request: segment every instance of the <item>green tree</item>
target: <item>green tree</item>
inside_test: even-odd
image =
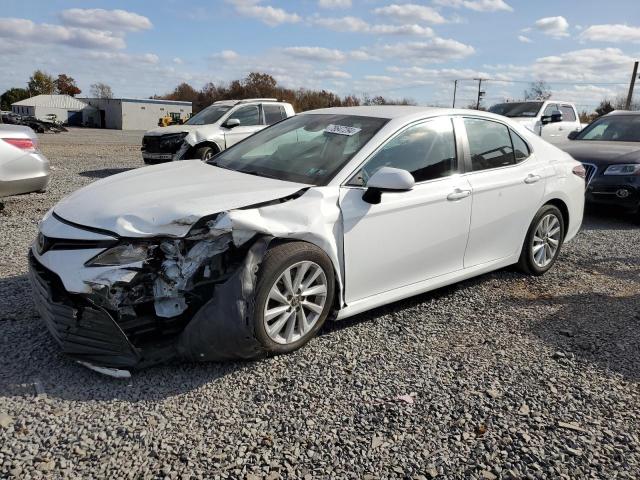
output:
[[[5,91],[0,97],[0,110],[11,110],[11,105],[16,102],[23,100],[30,97],[28,90],[23,88],[12,88]]]
[[[36,70],[29,79],[27,87],[31,96],[52,94],[55,93],[56,85],[55,87],[55,82],[52,76],[40,70]]]
[[[75,80],[71,77],[65,74],[59,74],[57,79],[54,81],[57,93],[64,95],[68,95],[72,97],[81,93],[81,91],[76,84]]]

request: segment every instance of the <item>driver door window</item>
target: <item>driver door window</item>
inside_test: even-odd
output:
[[[368,161],[357,176],[351,183],[358,185],[365,185],[367,180],[378,170],[385,166],[407,170],[411,173],[417,183],[444,177],[451,175],[457,171],[457,163],[455,139],[451,118],[442,117],[417,125],[408,128],[392,139]]]
[[[232,113],[229,118],[233,118],[240,121],[240,126],[255,126],[260,125],[260,114],[259,107],[255,105],[240,107],[236,112]]]

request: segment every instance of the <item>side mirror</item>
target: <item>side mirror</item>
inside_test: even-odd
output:
[[[224,127],[230,129],[234,128],[240,125],[240,120],[233,118],[229,118],[221,125]]]
[[[405,170],[391,167],[382,167],[374,173],[368,181],[366,186],[367,188],[363,196],[363,200],[368,203],[375,204],[379,204],[381,200],[381,196],[382,192],[399,192],[411,190],[415,186],[415,181],[411,173]]]
[[[554,111],[551,115],[546,115],[541,117],[541,120],[542,124],[546,124],[553,123],[561,122],[563,119],[563,117],[562,113],[558,111]]]
[[[571,131],[568,135],[567,139],[568,138],[570,140],[575,140],[578,136],[580,132],[578,131]]]

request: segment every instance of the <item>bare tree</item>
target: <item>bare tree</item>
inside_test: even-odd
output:
[[[92,97],[97,98],[103,98],[108,99],[113,98],[112,90],[110,86],[104,83],[98,82],[90,86],[91,92]]]
[[[528,101],[531,100],[548,100],[552,95],[550,87],[545,81],[541,80],[530,83],[528,90],[527,88],[524,93],[524,99]]]

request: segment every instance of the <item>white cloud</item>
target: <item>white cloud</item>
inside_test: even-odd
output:
[[[283,50],[285,54],[287,54],[293,57],[310,61],[335,62],[343,62],[350,59],[357,60],[368,60],[373,58],[370,54],[362,50],[346,51],[335,49],[331,49],[320,47],[298,46],[300,47],[288,47]]]
[[[525,43],[532,43],[532,41],[529,37],[522,35],[520,35],[517,37],[520,42]]]
[[[344,32],[364,33],[380,35],[396,35],[419,36],[430,37],[434,35],[433,29],[415,24],[390,25],[382,24],[370,24],[360,18],[349,16],[344,17],[332,18],[319,17],[312,20],[314,24],[333,30]]]
[[[441,24],[446,22],[445,18],[436,10],[431,7],[421,5],[406,3],[408,4],[392,4],[387,6],[374,9],[373,12],[378,15],[390,17],[398,21],[410,21],[412,22],[421,21],[434,24]]]
[[[392,83],[396,80],[395,79],[389,76],[379,75],[367,75],[363,78],[368,81],[382,83]]]
[[[337,18],[329,18],[321,17],[313,19],[312,22],[317,25],[337,31],[346,32],[355,32],[364,33],[369,32],[370,26],[367,22],[360,18],[349,16]]]
[[[37,24],[28,19],[10,18],[0,18],[0,38],[42,45],[55,44],[61,44],[79,48],[112,50],[125,48],[126,44],[123,38],[108,31],[102,31],[91,29],[45,24]]]
[[[604,49],[586,49],[568,52],[557,55],[538,58],[533,66],[537,73],[548,75],[552,71],[554,79],[567,79],[573,81],[596,81],[601,80],[609,81],[617,76],[622,79],[626,77],[630,66],[634,61],[633,57],[627,55],[617,48],[606,48]]]
[[[351,0],[318,0],[318,5],[322,8],[349,8],[353,5]]]
[[[147,17],[131,12],[123,10],[85,9],[74,8],[65,10],[60,13],[60,17],[64,25],[100,30],[123,31],[135,31],[144,30],[152,28],[152,23]]]
[[[319,78],[334,79],[347,79],[352,78],[350,74],[346,72],[338,70],[322,70],[313,74]]]
[[[587,27],[581,34],[581,39],[589,41],[612,42],[617,43],[628,42],[632,42],[636,43],[640,42],[640,27],[635,27],[622,24],[603,24],[601,25],[594,25]]]
[[[220,60],[226,62],[232,62],[238,59],[240,55],[236,52],[232,50],[223,50],[223,51],[216,53],[212,55],[212,58]]]
[[[547,17],[537,20],[534,25],[534,28],[547,35],[557,38],[569,36],[568,30],[569,28],[569,24],[565,18],[561,16],[556,16],[554,17]]]
[[[160,63],[160,59],[158,55],[150,53],[140,55],[136,55],[119,52],[108,52],[88,51],[83,57],[94,60],[103,61],[125,65],[137,65],[141,64],[150,65],[156,65]]]
[[[172,59],[173,63],[177,65],[181,65],[185,62],[179,57],[176,57]]]
[[[290,13],[280,8],[275,8],[271,6],[265,6],[261,5],[261,0],[227,0],[227,2],[233,5],[239,14],[257,19],[266,24],[273,27],[285,23],[296,23],[301,21],[301,17],[295,13]]]
[[[484,12],[495,11],[513,11],[513,8],[504,1],[506,0],[434,0],[434,4],[447,7],[458,8],[462,7],[476,11]]]
[[[436,63],[465,58],[473,54],[475,50],[472,46],[453,40],[436,37],[430,41],[420,42],[404,42],[376,47],[376,52],[387,57],[409,60],[416,63]]]

